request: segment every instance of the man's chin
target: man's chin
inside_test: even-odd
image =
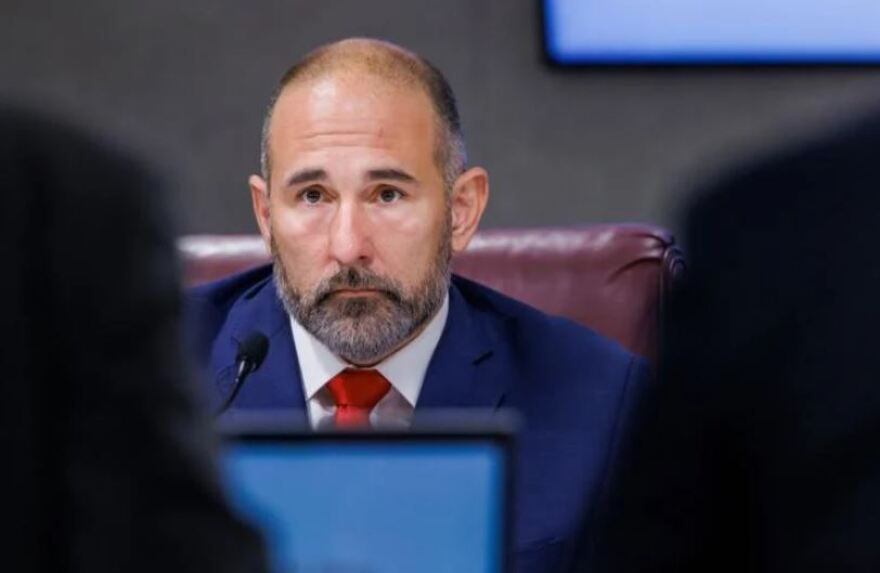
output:
[[[342,318],[336,320],[329,331],[312,333],[320,340],[333,352],[353,364],[362,365],[369,365],[377,363],[392,353],[407,339],[402,331],[395,333],[389,333],[387,326],[374,322],[369,319],[355,318]]]
[[[322,303],[324,312],[333,322],[349,320],[361,320],[365,319],[382,320],[389,320],[393,312],[389,299],[380,292],[376,291],[368,294],[342,293],[335,293]]]
[[[318,305],[335,304],[344,304],[349,301],[355,300],[370,301],[374,301],[374,304],[384,304],[390,307],[395,304],[401,299],[396,294],[386,290],[376,289],[341,289],[332,292],[324,296]]]

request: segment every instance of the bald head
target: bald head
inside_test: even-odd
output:
[[[271,168],[270,136],[273,113],[278,99],[285,90],[292,87],[318,81],[329,76],[372,76],[388,83],[390,87],[420,90],[426,94],[432,105],[436,118],[435,160],[447,186],[451,187],[452,183],[464,169],[466,158],[458,111],[453,92],[442,73],[420,56],[391,43],[372,39],[348,39],[320,47],[308,54],[283,75],[271,99],[263,124],[261,147],[261,166],[263,177],[268,182]]]

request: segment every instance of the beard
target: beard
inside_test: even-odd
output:
[[[451,255],[451,229],[447,220],[436,256],[425,273],[413,287],[408,289],[394,278],[380,275],[362,266],[351,265],[340,268],[335,274],[322,280],[310,291],[301,291],[293,287],[274,239],[270,237],[270,245],[276,289],[285,308],[305,329],[337,355],[355,365],[369,365],[377,363],[394,351],[421,329],[436,313],[442,305],[449,287]],[[347,289],[369,289],[374,292],[362,296],[350,294],[340,295],[338,291]]]

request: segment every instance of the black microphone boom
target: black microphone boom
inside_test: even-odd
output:
[[[247,335],[239,345],[236,360],[237,369],[235,378],[230,392],[218,410],[217,415],[221,414],[228,409],[241,389],[246,378],[262,364],[268,352],[268,338],[260,332],[254,331]]]

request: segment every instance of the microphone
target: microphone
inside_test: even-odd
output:
[[[217,415],[221,414],[228,409],[241,389],[246,378],[262,364],[268,352],[268,339],[262,332],[254,331],[247,335],[239,345],[236,360],[237,369],[235,378],[233,382],[232,389],[218,410]]]

